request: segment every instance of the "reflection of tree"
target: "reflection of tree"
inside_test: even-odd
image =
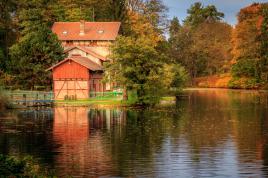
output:
[[[106,150],[111,152],[112,160],[117,166],[119,176],[128,176],[143,175],[144,172],[153,172],[155,166],[154,157],[155,152],[161,150],[164,140],[173,129],[174,120],[170,118],[171,113],[159,112],[146,110],[144,111],[125,111],[125,122],[114,122],[109,130],[101,130],[105,133],[105,137],[112,145]]]
[[[39,161],[44,164],[53,167],[53,154],[51,154],[51,150],[53,150],[55,146],[51,141],[52,135],[51,133],[53,125],[53,114],[51,109],[44,109],[34,110],[28,109],[30,110],[25,110],[19,111],[15,113],[9,113],[4,118],[0,120],[1,127],[0,134],[0,153],[22,156],[26,155],[30,155],[36,158],[40,158]]]
[[[238,160],[240,163],[240,170],[246,170],[252,173],[253,176],[260,175],[260,169],[256,169],[260,166],[260,161],[264,161],[264,166],[267,165],[268,159],[265,146],[267,141],[267,136],[266,136],[268,129],[268,121],[267,114],[268,116],[267,103],[267,96],[262,93],[257,92],[255,93],[242,94],[233,100],[232,107],[240,109],[233,110],[231,114],[231,119],[233,123],[234,129],[234,137],[236,141],[238,153]],[[267,169],[265,172],[267,173]]]
[[[187,146],[182,146],[187,150],[189,158],[193,162],[193,166],[197,167],[193,170],[198,170],[203,167],[204,168],[207,166],[211,168],[220,167],[221,161],[220,161],[224,156],[223,151],[226,147],[232,128],[232,125],[229,119],[229,115],[226,111],[228,107],[228,96],[222,95],[216,92],[200,91],[196,91],[191,94],[191,98],[187,106],[180,119],[181,130],[180,134],[182,138],[186,141]],[[206,163],[204,166],[204,162]]]
[[[267,127],[268,122],[267,117],[268,113],[267,106],[267,94],[258,92],[236,91],[229,91],[217,90],[215,91],[195,91],[188,108],[190,109],[189,116],[186,115],[188,123],[185,128],[187,129],[187,139],[195,152],[194,155],[205,155],[207,147],[209,153],[217,152],[218,147],[223,153],[224,149],[229,150],[236,149],[232,151],[237,152],[237,159],[240,171],[250,173],[254,176],[261,175],[258,168],[261,159],[264,163],[268,160],[265,146],[267,141],[265,136],[268,130]],[[236,148],[225,148],[224,144],[229,140],[235,143]],[[213,157],[220,157],[216,153]]]
[[[186,177],[192,176],[199,177],[204,170],[206,175],[218,175],[215,171],[222,173],[224,168],[234,168],[226,172],[233,171],[238,174],[243,171],[254,177],[263,173],[268,173],[266,166],[268,166],[268,123],[267,94],[256,92],[250,92],[215,90],[217,91],[196,91],[191,94],[191,98],[177,103],[178,108],[168,106],[150,110],[137,111],[133,110],[111,109],[90,109],[81,107],[57,107],[53,109],[35,111],[31,110],[20,112],[16,118],[12,115],[0,120],[0,152],[7,154],[28,154],[41,159],[41,162],[56,169],[59,176],[63,177],[67,175],[78,176],[102,176],[106,175],[127,177],[128,176],[170,177],[178,173],[186,173]],[[166,174],[169,170],[173,174]],[[263,165],[263,170],[259,167]]]

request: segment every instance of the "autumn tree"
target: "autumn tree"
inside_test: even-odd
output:
[[[247,88],[254,88],[259,86],[263,82],[267,82],[267,52],[268,48],[267,41],[267,8],[267,4],[261,4],[255,3],[245,8],[241,9],[238,15],[238,23],[235,28],[232,39],[233,45],[233,52],[234,56],[233,60],[234,64],[232,67],[233,80],[230,83],[230,87]]]
[[[188,9],[188,15],[184,21],[183,25],[180,25],[177,18],[171,20],[169,31],[170,39],[169,37],[170,51],[170,58],[176,63],[182,64],[190,74],[191,79],[202,76],[212,75],[221,73],[229,71],[228,64],[232,58],[230,53],[231,49],[231,37],[232,27],[226,23],[222,22],[221,20],[224,14],[218,11],[215,6],[211,5],[205,7],[200,3],[196,3]]]

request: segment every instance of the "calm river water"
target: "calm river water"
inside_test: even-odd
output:
[[[35,110],[34,109],[13,111],[0,116],[0,153],[12,155],[31,155],[42,165],[55,172],[56,176],[63,177],[71,176],[76,177],[96,177],[100,176],[127,177],[230,177],[268,177],[268,94],[263,92],[220,90],[194,90],[188,92],[189,98],[185,98],[175,105],[164,106],[160,109],[140,111],[116,109],[92,109],[84,107],[60,107]]]

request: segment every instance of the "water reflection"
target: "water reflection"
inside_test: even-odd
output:
[[[266,177],[268,173],[268,136],[268,94],[261,92],[252,92],[221,90],[200,90],[196,91],[189,91],[190,98],[177,103],[179,108],[172,106],[155,110],[147,110],[139,111],[115,109],[93,109],[82,107],[58,107],[50,109],[19,111],[18,113],[7,113],[7,116],[0,118],[0,152],[5,154],[20,155],[31,155],[38,159],[41,164],[55,170],[57,175],[61,177],[71,176],[84,177],[110,176],[129,177],[249,177]]]

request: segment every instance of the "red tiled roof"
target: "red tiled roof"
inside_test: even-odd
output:
[[[64,49],[64,53],[65,53],[75,48],[77,48],[95,57],[104,61],[108,60],[107,59],[107,58],[94,52],[87,48],[80,46],[73,46],[69,48],[65,50]]]
[[[89,69],[93,71],[99,71],[103,70],[103,67],[96,63],[85,57],[79,56],[71,56],[73,57],[69,57],[58,63],[54,65],[48,69],[46,70],[50,70],[56,67],[69,60],[71,60]]]
[[[58,36],[59,40],[113,40],[117,37],[121,22],[85,22],[85,31],[84,35],[80,35],[80,22],[56,22],[53,24],[52,31]]]

